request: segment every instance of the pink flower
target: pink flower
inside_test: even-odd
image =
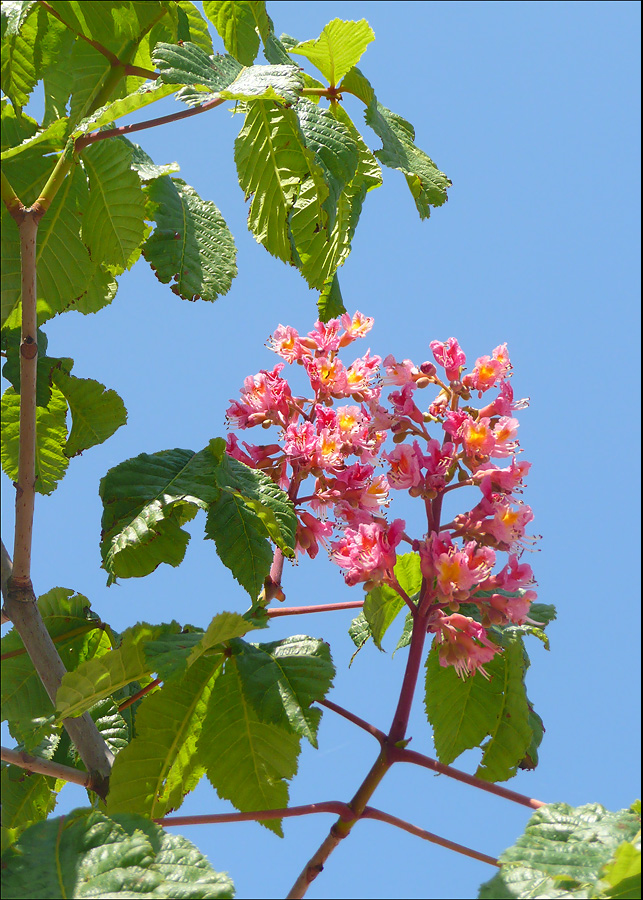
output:
[[[477,359],[473,371],[462,379],[465,386],[470,389],[478,391],[478,396],[481,397],[483,393],[495,385],[504,376],[505,368],[502,362],[488,356],[484,356]]]
[[[441,594],[446,597],[451,597],[455,595],[455,599],[463,599],[462,594],[468,592],[472,587],[484,581],[489,574],[495,562],[495,554],[490,548],[478,546],[474,540],[465,544],[461,551],[454,546],[447,551],[439,554],[433,561],[433,568],[437,576],[437,586]]]
[[[493,430],[495,445],[491,454],[494,457],[505,457],[510,455],[515,452],[519,445],[517,441],[513,440],[519,427],[519,423],[517,419],[504,416],[499,419]]]
[[[405,526],[404,520],[397,519],[390,525],[383,523],[360,524],[356,530],[347,527],[341,540],[332,544],[331,559],[345,570],[345,582],[350,585],[365,581],[379,583],[393,578],[393,570],[396,560],[395,548],[402,538]]]
[[[501,383],[498,397],[485,407],[479,410],[479,417],[509,416],[512,411],[524,409],[528,406],[529,402],[526,398],[514,402],[513,397],[513,389],[511,385],[507,380]]]
[[[345,330],[345,334],[340,338],[340,348],[347,346],[355,340],[359,338],[363,338],[371,329],[374,323],[374,319],[370,317],[365,316],[358,311],[356,311],[352,318],[347,312],[340,317],[341,324]]]
[[[436,361],[445,368],[447,379],[451,381],[459,380],[461,367],[465,365],[466,361],[466,357],[459,345],[458,340],[452,337],[445,343],[438,341],[431,341],[430,346]]]
[[[306,552],[312,560],[318,555],[319,543],[326,545],[326,540],[333,534],[333,527],[329,523],[321,521],[305,511],[298,511],[298,518],[295,553]]]
[[[345,396],[347,392],[347,380],[345,367],[338,357],[332,358],[323,356],[312,359],[304,358],[304,364],[313,389],[318,398],[328,398],[332,395],[339,396]]]
[[[472,475],[472,479],[479,484],[484,495],[490,497],[493,487],[508,492],[513,492],[522,484],[531,467],[530,463],[526,461],[517,462],[514,456],[509,467],[505,468],[499,468],[490,462],[482,464]]]
[[[314,426],[310,421],[298,424],[290,424],[285,431],[284,440],[284,451],[291,460],[296,462],[301,466],[311,466],[315,460],[318,448],[318,435]]]
[[[389,394],[389,400],[393,407],[395,415],[399,417],[406,417],[418,423],[423,423],[423,416],[413,399],[413,395],[414,385],[409,384],[405,384],[400,391],[394,391]]]
[[[408,489],[420,486],[423,482],[421,467],[422,457],[418,443],[414,442],[413,448],[405,443],[399,444],[389,453],[382,453],[383,458],[387,460],[391,466],[388,476],[391,486],[396,489]]]
[[[415,381],[414,375],[418,375],[419,371],[411,360],[406,359],[401,362],[396,362],[392,355],[388,355],[384,360],[384,364],[387,373],[383,380],[383,385],[393,385],[402,386],[406,384],[413,384]]]
[[[469,415],[463,422],[459,430],[459,435],[462,440],[464,449],[467,456],[472,458],[489,457],[494,451],[496,444],[495,436],[490,427],[490,420],[487,418],[480,418],[474,421]]]
[[[515,509],[503,496],[493,495],[494,519],[485,519],[479,526],[482,532],[492,535],[499,544],[509,547],[519,542],[524,535],[526,525],[533,520],[533,513],[530,507],[524,504]]]
[[[502,652],[502,648],[488,640],[484,626],[467,617],[456,613],[436,621],[430,630],[435,631],[440,665],[444,667],[452,665],[460,678],[465,678],[479,670],[487,680],[489,676],[483,665],[492,660],[496,653]]]
[[[268,342],[268,346],[290,364],[306,356],[310,356],[310,351],[305,348],[301,343],[298,332],[292,326],[287,326],[279,325],[271,337]]]
[[[227,409],[226,417],[236,427],[245,428],[264,423],[275,424],[285,427],[290,416],[290,406],[291,394],[289,384],[278,375],[285,366],[280,362],[270,373],[263,370],[253,377],[249,375],[244,381],[244,386],[241,392],[241,401],[231,401],[231,406]]]
[[[371,387],[373,382],[377,377],[381,358],[378,356],[371,357],[369,349],[364,356],[355,360],[348,369],[346,377],[347,383],[346,392],[352,395],[359,394],[362,396],[357,399],[366,400],[371,394]]]

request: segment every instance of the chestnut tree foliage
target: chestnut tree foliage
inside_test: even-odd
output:
[[[532,801],[499,786],[522,768],[535,768],[544,725],[526,696],[527,641],[548,641],[544,629],[556,614],[552,606],[533,603],[525,581],[491,575],[492,546],[504,546],[498,531],[486,531],[486,549],[456,550],[440,530],[437,498],[452,480],[480,484],[482,470],[463,415],[479,430],[487,422],[499,447],[498,421],[464,405],[483,377],[480,359],[469,386],[446,346],[433,352],[448,374],[386,366],[391,383],[410,388],[398,403],[394,442],[426,435],[425,422],[443,422],[449,441],[433,454],[460,447],[430,483],[405,481],[420,450],[393,450],[388,456],[400,483],[425,499],[436,534],[430,551],[416,539],[401,553],[402,528],[381,518],[372,526],[345,517],[346,535],[333,551],[349,583],[363,583],[367,594],[349,632],[359,650],[370,639],[378,646],[394,620],[409,660],[396,717],[387,735],[327,699],[335,675],[330,648],[322,639],[300,635],[274,642],[266,632],[280,589],[281,565],[297,551],[314,555],[329,526],[298,508],[299,469],[289,480],[265,447],[246,454],[216,434],[203,449],[164,448],[120,462],[102,477],[101,555],[108,582],[147,576],[163,563],[178,567],[188,550],[187,522],[205,511],[205,536],[248,597],[235,610],[220,608],[209,622],[136,622],[120,635],[72,588],[51,587],[36,598],[29,573],[34,494],[52,494],[75,456],[107,440],[127,422],[125,404],[110,386],[74,373],[74,359],[47,356],[47,321],[66,312],[97,313],[117,295],[118,279],[140,259],[181,299],[211,303],[229,291],[237,274],[235,240],[216,205],[180,178],[177,165],[153,160],[137,142],[148,129],[228,105],[240,123],[233,154],[253,236],[269,253],[295,268],[318,296],[316,333],[300,353],[322,407],[343,396],[358,404],[368,402],[368,380],[324,394],[319,349],[333,329],[358,330],[361,320],[345,313],[337,272],[347,259],[367,194],[382,184],[382,166],[402,171],[421,220],[446,202],[450,180],[415,142],[414,126],[379,101],[377,86],[357,67],[374,34],[366,21],[333,20],[311,41],[277,34],[263,0],[204,0],[202,10],[190,1],[13,0],[2,3],[2,347],[7,388],[2,397],[2,468],[17,490],[13,561],[3,547],[2,589],[11,630],[2,640],[2,715],[17,746],[3,750],[2,789],[3,892],[8,897],[232,897],[231,878],[216,872],[194,846],[157,823],[176,810],[203,777],[242,814],[280,835],[303,738],[315,747],[323,709],[332,710],[370,731],[381,746],[376,762],[350,804],[328,804],[339,819],[289,894],[302,897],[335,845],[363,817],[414,828],[366,804],[388,767],[401,759],[451,775],[536,809],[525,833],[498,861],[455,847],[499,867],[480,897],[635,897],[640,889],[640,807],[611,814],[596,804],[577,809]],[[424,706],[439,759],[406,750],[405,727],[421,664],[425,666]],[[68,780],[88,788],[88,806],[62,818],[53,817],[57,794]],[[409,392],[430,383],[443,390],[424,418],[415,414]],[[480,769],[470,777],[449,767],[465,749],[483,748]],[[443,587],[447,566],[470,566],[467,594]],[[37,122],[25,109],[37,84],[44,91],[44,116]],[[481,534],[482,513],[453,526],[454,536]],[[154,120],[153,104],[174,95],[182,111]],[[266,404],[252,424],[294,425]],[[321,480],[326,497],[345,497],[354,483]],[[364,121],[352,121],[342,102],[345,94],[360,99]],[[118,126],[120,118],[150,106],[150,116],[138,125]],[[272,346],[285,358],[296,337],[281,335]],[[438,613],[425,602],[431,590],[447,600]],[[381,564],[368,567],[363,554],[376,548]],[[438,635],[430,652],[422,650],[427,631]],[[287,415],[303,412],[293,400]]]

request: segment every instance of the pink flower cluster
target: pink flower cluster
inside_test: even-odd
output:
[[[489,626],[525,622],[534,595],[532,567],[519,561],[527,538],[524,531],[534,514],[517,498],[531,464],[518,460],[517,420],[513,414],[527,405],[527,400],[514,401],[510,380],[512,368],[505,344],[475,361],[471,374],[463,374],[467,358],[455,338],[430,343],[434,361],[420,365],[388,356],[383,363],[385,375],[380,377],[380,358],[367,352],[346,367],[338,353],[369,332],[374,320],[358,313],[319,323],[304,337],[291,327],[279,325],[268,345],[284,362],[245,380],[240,399],[232,402],[226,417],[237,428],[278,426],[279,441],[260,445],[240,444],[235,434],[229,435],[227,453],[253,467],[265,470],[291,496],[298,514],[297,551],[316,557],[321,543],[328,548],[331,559],[343,569],[347,585],[362,583],[367,589],[384,582],[401,591],[394,572],[399,544],[404,540],[419,556],[423,583],[414,611],[435,635],[441,666],[453,665],[462,678],[480,669],[502,649],[488,635]],[[420,538],[408,537],[403,519],[388,520],[385,514],[392,490],[405,490],[425,504],[428,531]],[[443,498],[449,491],[467,487],[478,491],[475,504],[446,524],[441,522]],[[286,363],[301,365],[311,386],[309,396],[295,396],[282,373]],[[496,396],[477,409],[469,405],[473,392],[480,398],[493,388]],[[438,391],[431,401],[418,406],[418,392],[432,386]],[[475,605],[475,616],[462,614],[461,604]],[[429,434],[428,425],[442,429],[441,440]],[[497,553],[508,553],[508,561],[502,566]],[[309,477],[315,480],[312,489],[302,488]]]

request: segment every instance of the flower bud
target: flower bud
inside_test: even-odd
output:
[[[415,381],[416,387],[422,389],[426,387],[431,383],[431,378],[419,376]]]
[[[437,370],[436,367],[433,363],[427,361],[422,363],[420,367],[422,374],[430,378],[436,375]]]

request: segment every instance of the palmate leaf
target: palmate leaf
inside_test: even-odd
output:
[[[110,652],[86,660],[63,676],[56,698],[56,708],[59,719],[70,717],[77,717],[93,707],[102,700],[135,681],[146,684],[151,681],[152,666],[145,653],[145,646],[148,641],[154,641],[166,633],[176,633],[181,630],[177,622],[169,624],[155,625],[140,623],[125,631],[120,648],[113,648]]]
[[[220,294],[227,293],[237,272],[235,242],[215,203],[202,200],[194,189],[181,180],[165,177],[154,179],[147,189],[148,216],[156,222],[156,229],[143,246],[143,255],[163,284],[174,280],[171,290],[184,299],[192,300],[200,298],[213,302]]]
[[[68,403],[72,417],[72,429],[64,449],[65,455],[71,458],[89,448],[105,441],[120,427],[126,423],[127,413],[122,400],[115,391],[106,389],[104,385],[92,379],[83,379],[71,376],[59,368],[54,368],[51,375],[53,382],[62,393]]]
[[[498,898],[559,897],[571,898],[606,897],[610,895],[601,879],[603,868],[610,860],[618,847],[632,840],[640,831],[640,816],[627,809],[613,813],[596,803],[574,808],[564,803],[555,803],[541,808],[532,815],[523,834],[514,846],[504,851],[499,858],[501,869],[495,877],[480,887],[479,900],[494,900]],[[640,886],[638,892],[629,896],[640,896]]]
[[[0,155],[3,160],[11,158],[33,148],[38,145],[39,152],[47,153],[60,150],[64,147],[67,124],[66,118],[52,123],[46,128],[38,131],[18,144],[2,151]],[[5,109],[12,114],[14,110],[3,101],[2,129],[5,130],[5,123],[9,116],[5,115]]]
[[[317,302],[318,314],[319,321],[326,322],[333,318],[337,318],[346,312],[346,308],[344,304],[338,279],[336,272],[331,278],[327,279],[322,288]]]
[[[383,584],[377,586],[366,595],[363,610],[364,616],[369,626],[371,634],[378,649],[383,650],[381,642],[390,625],[405,605],[404,600],[392,587]]]
[[[329,228],[334,224],[337,203],[341,192],[354,177],[359,159],[358,146],[347,127],[328,110],[317,106],[306,98],[302,98],[295,108],[307,146],[315,155],[315,160],[324,172],[329,191],[329,195],[324,205],[329,217]]]
[[[216,459],[208,449],[196,454],[191,450],[174,449],[151,454],[141,454],[110,469],[101,481],[99,491],[104,507],[102,520],[101,547],[103,566],[109,573],[108,584],[118,577],[141,577],[154,571],[163,561],[177,567],[183,558],[190,537],[180,526],[195,516],[198,508],[205,508],[220,496],[215,481]]]
[[[183,675],[143,701],[139,708],[136,719],[137,735],[117,757],[110,777],[109,812],[138,812],[154,819],[180,807],[185,795],[195,787],[204,771],[197,747],[210,697],[223,660],[222,653],[197,660]]]
[[[145,201],[139,178],[130,167],[132,153],[123,142],[100,141],[83,152],[83,165],[88,176],[89,186],[89,203],[83,215],[82,236],[93,258],[100,259],[104,264],[117,266],[121,271],[130,267],[138,255],[137,251],[144,238]]]
[[[263,644],[252,644],[239,640],[233,642],[233,650],[245,697],[250,702],[261,721],[277,724],[307,738],[313,746],[317,747],[316,733],[322,711],[309,708],[315,700],[323,699],[330,688],[335,672],[328,645],[322,641],[305,636],[294,636],[280,641]]]
[[[229,55],[210,56],[201,48],[190,42],[186,42],[181,46],[175,44],[159,43],[153,51],[152,59],[159,72],[159,81],[164,84],[183,85],[200,85],[207,89],[209,93],[217,93],[230,85],[244,68],[236,59]]]
[[[110,646],[109,638],[98,622],[90,619],[88,599],[72,590],[58,587],[38,597],[38,606],[48,631],[57,644],[59,652],[67,668],[71,670],[86,660],[107,654]],[[52,711],[52,705],[17,632],[13,628],[2,640],[2,653],[4,657],[2,664],[2,716],[11,722],[20,723],[21,739],[25,739],[39,718]]]
[[[139,145],[130,141],[123,136],[119,136],[118,140],[123,141],[126,145],[132,149],[131,167],[137,174],[142,182],[152,181],[162,176],[171,174],[179,171],[180,167],[178,163],[174,162],[167,164],[157,165]]]
[[[346,113],[339,106],[335,112],[357,145],[359,157],[355,176],[339,195],[334,222],[327,232],[320,224],[317,208],[317,191],[311,178],[304,183],[291,215],[289,224],[296,249],[298,266],[310,286],[321,290],[350,254],[352,240],[366,194],[381,184],[381,171],[376,159],[366,146]]]
[[[264,0],[220,0],[204,0],[203,7],[205,14],[212,23],[223,40],[226,51],[241,62],[245,66],[252,66],[259,49],[259,33],[264,42],[272,30],[272,22],[267,14]]]
[[[304,78],[298,67],[291,65],[257,65],[242,70],[236,79],[228,86],[218,92],[220,97],[230,100],[250,101],[257,100],[276,100],[291,104],[297,102],[300,97],[304,84]]]
[[[37,37],[45,26],[47,17],[43,8],[35,3],[14,2],[2,4],[2,50],[1,83],[2,91],[11,101],[15,108],[25,106],[39,78],[40,61]]]
[[[257,514],[248,506],[243,498],[237,494],[222,493],[219,499],[212,504],[208,512],[205,531],[206,536],[215,542],[219,558],[254,600],[261,591],[272,562],[273,554],[266,530]]]
[[[165,4],[159,0],[148,0],[144,2],[126,2],[126,0],[117,0],[108,6],[101,3],[93,3],[88,6],[84,0],[51,0],[50,5],[70,30],[98,42],[118,56],[128,41],[138,42],[144,33],[166,14]]]
[[[524,652],[521,639],[508,640],[504,650],[484,666],[490,677],[486,679],[479,673],[464,679],[459,678],[453,667],[440,666],[437,649],[433,647],[427,658],[425,706],[428,719],[433,728],[436,751],[440,761],[449,764],[465,750],[482,745],[485,738],[490,737],[483,749],[482,761],[476,773],[477,777],[493,782],[506,780],[516,774],[517,767],[524,758],[532,739],[532,731],[529,722],[529,709],[524,686]]]
[[[289,53],[304,56],[317,67],[332,85],[336,85],[359,60],[369,44],[376,37],[365,19],[357,21],[344,21],[337,18],[326,25],[317,39],[311,40],[289,47]]]
[[[271,101],[249,103],[243,127],[235,143],[235,157],[240,185],[247,199],[252,198],[248,218],[248,224],[257,241],[265,246],[270,253],[285,262],[293,260],[288,220],[304,180],[308,184],[307,205],[318,226],[327,219],[321,207],[328,194],[321,168],[315,163],[313,152],[307,148],[295,111],[286,109]]]
[[[231,898],[235,895],[232,883],[226,875],[215,872],[193,844],[182,837],[164,832],[162,828],[144,817],[132,814],[116,814],[112,818],[94,809],[77,809],[63,817],[37,823],[27,830],[3,857],[3,887],[6,898],[42,900],[106,897],[115,898],[167,898],[171,900],[202,900],[206,898]]]
[[[70,460],[64,452],[67,441],[67,428],[66,423],[67,403],[61,391],[53,387],[48,406],[36,408],[36,449],[35,466],[36,478],[35,489],[38,493],[49,494],[53,492],[64,475]],[[2,446],[0,452],[3,470],[12,481],[18,481],[20,395],[12,388],[8,388],[2,396],[1,407],[2,433]]]
[[[55,779],[40,774],[30,773],[15,766],[7,766],[2,769],[0,778],[2,797],[1,853],[31,825],[46,818],[55,807],[57,798],[54,789]]]
[[[381,105],[374,96],[365,113],[366,122],[382,140],[383,146],[381,150],[375,151],[375,155],[384,165],[403,172],[421,218],[429,218],[431,207],[438,207],[447,201],[447,188],[452,184],[445,174],[439,171],[431,159],[414,144],[415,134],[412,124]]]
[[[216,474],[217,485],[226,493],[240,496],[260,519],[266,532],[287,557],[293,558],[294,552],[297,520],[293,504],[285,493],[261,470],[254,469],[226,454],[219,455],[223,439],[216,439],[210,442],[210,450],[220,461]]]
[[[216,681],[198,743],[197,749],[206,769],[207,776],[221,798],[230,800],[238,810],[243,811],[282,808],[288,804],[288,781],[296,774],[300,740],[297,736],[277,725],[261,721],[250,702],[245,698],[242,679],[234,656],[225,662],[225,670]],[[268,820],[261,823],[279,835],[283,836],[280,820]]]

